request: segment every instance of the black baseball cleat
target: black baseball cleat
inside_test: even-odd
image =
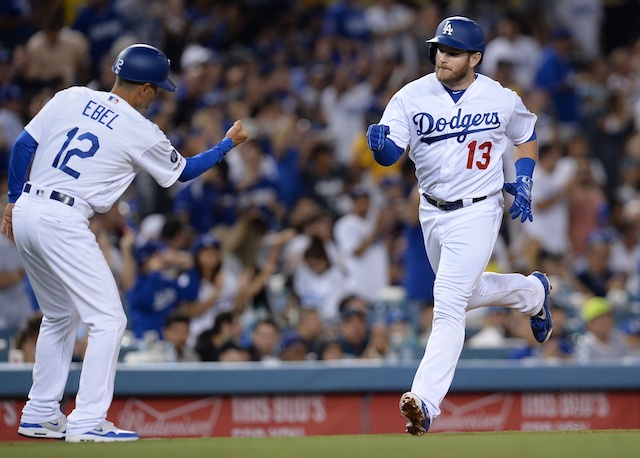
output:
[[[552,318],[548,304],[548,297],[551,287],[548,278],[543,272],[536,271],[531,274],[540,280],[544,288],[545,295],[541,312],[537,315],[530,318],[530,323],[533,334],[536,340],[541,343],[545,342],[550,338],[552,331]]]
[[[401,416],[406,418],[406,432],[412,435],[424,435],[429,430],[430,424],[430,418],[424,402],[415,394],[411,392],[406,392],[401,397],[399,405]]]

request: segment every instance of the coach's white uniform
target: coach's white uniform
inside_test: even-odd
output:
[[[38,340],[34,382],[22,415],[22,422],[54,421],[61,416],[59,403],[64,391],[76,335],[76,328],[80,321],[88,324],[90,331],[75,408],[68,418],[67,435],[80,434],[100,424],[105,418],[112,399],[113,386],[121,339],[126,326],[126,318],[114,278],[89,226],[88,218],[96,212],[106,212],[129,186],[140,169],[147,170],[162,187],[169,187],[178,179],[186,163],[160,129],[122,99],[110,92],[98,92],[82,87],[73,87],[56,94],[25,128],[38,144],[27,183],[13,210],[13,225],[16,244],[44,315]],[[64,354],[56,353],[55,343],[63,342]]]
[[[408,84],[396,93],[385,109],[380,124],[388,125],[390,130],[388,137],[400,148],[410,147],[409,156],[415,164],[419,192],[437,200],[452,202],[463,199],[465,207],[450,211],[442,210],[421,198],[419,216],[429,261],[437,275],[434,287],[434,315],[433,328],[423,358],[415,375],[411,390],[425,402],[432,421],[440,414],[440,404],[450,387],[465,338],[465,311],[484,306],[510,307],[530,316],[539,311],[545,295],[542,284],[538,279],[518,274],[497,274],[484,272],[490,258],[503,218],[503,196],[501,191],[504,183],[502,155],[511,144],[520,144],[529,140],[534,132],[536,116],[528,111],[517,94],[480,73],[456,103],[433,73]],[[473,203],[473,198],[487,198]]]

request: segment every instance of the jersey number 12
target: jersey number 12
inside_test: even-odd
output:
[[[56,156],[52,164],[53,168],[57,168],[73,177],[73,178],[78,179],[81,174],[67,165],[67,163],[73,155],[82,158],[92,157],[97,151],[99,147],[99,140],[94,134],[87,132],[81,134],[76,138],[80,141],[87,140],[91,141],[91,146],[86,150],[81,150],[78,148],[67,149],[72,140],[78,132],[78,127],[77,127],[70,130],[67,134],[67,138],[61,149]],[[66,153],[63,160],[60,163],[60,159],[66,150]]]

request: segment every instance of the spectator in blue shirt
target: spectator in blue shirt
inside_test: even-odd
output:
[[[424,245],[424,241],[418,217],[420,193],[414,187],[407,198],[408,203],[405,207],[403,226],[403,236],[405,240],[405,247],[403,259],[403,282],[406,292],[406,298],[414,314],[410,319],[417,320],[416,310],[433,304],[433,287],[435,279],[435,274],[429,262]]]
[[[217,166],[210,169],[181,189],[175,196],[173,206],[175,216],[195,230],[198,234],[204,234],[217,226],[231,227],[236,221],[236,201],[235,190],[228,177],[228,164],[223,160]]]
[[[324,17],[323,32],[327,35],[334,37],[365,42],[369,37],[369,32],[365,18],[366,11],[360,0],[341,0],[335,2],[326,9]]]
[[[100,70],[99,68],[102,57],[109,52],[115,40],[124,35],[126,31],[124,18],[115,10],[110,0],[89,0],[85,6],[81,8],[72,26],[72,28],[81,32],[87,37],[90,43],[90,53],[91,63],[93,67],[93,77],[97,76]]]
[[[536,73],[534,83],[535,88],[542,90],[547,94],[552,114],[559,123],[568,127],[577,128],[580,120],[579,103],[579,97],[575,87],[576,81],[576,73],[571,60],[571,53],[573,46],[572,36],[567,28],[558,28],[552,34],[550,46],[544,48]]]
[[[280,229],[285,212],[285,208],[279,200],[276,182],[278,178],[274,170],[272,159],[266,155],[262,144],[256,140],[249,139],[241,148],[239,157],[241,162],[236,164],[236,169],[234,186],[237,190],[238,205],[240,209],[257,209],[267,222],[270,229]]]
[[[136,252],[136,258],[138,265],[138,272],[133,287],[126,294],[126,299],[132,330],[137,339],[142,339],[147,332],[152,331],[160,338],[166,318],[183,302],[196,299],[198,289],[191,284],[188,274],[171,275],[166,272],[175,270],[185,271],[193,267],[193,259],[190,253],[178,250],[168,249],[158,242],[150,242],[140,247]]]

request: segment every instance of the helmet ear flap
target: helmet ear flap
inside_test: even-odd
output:
[[[437,50],[437,43],[431,43],[429,47],[429,58],[432,64],[435,66],[435,57]]]

